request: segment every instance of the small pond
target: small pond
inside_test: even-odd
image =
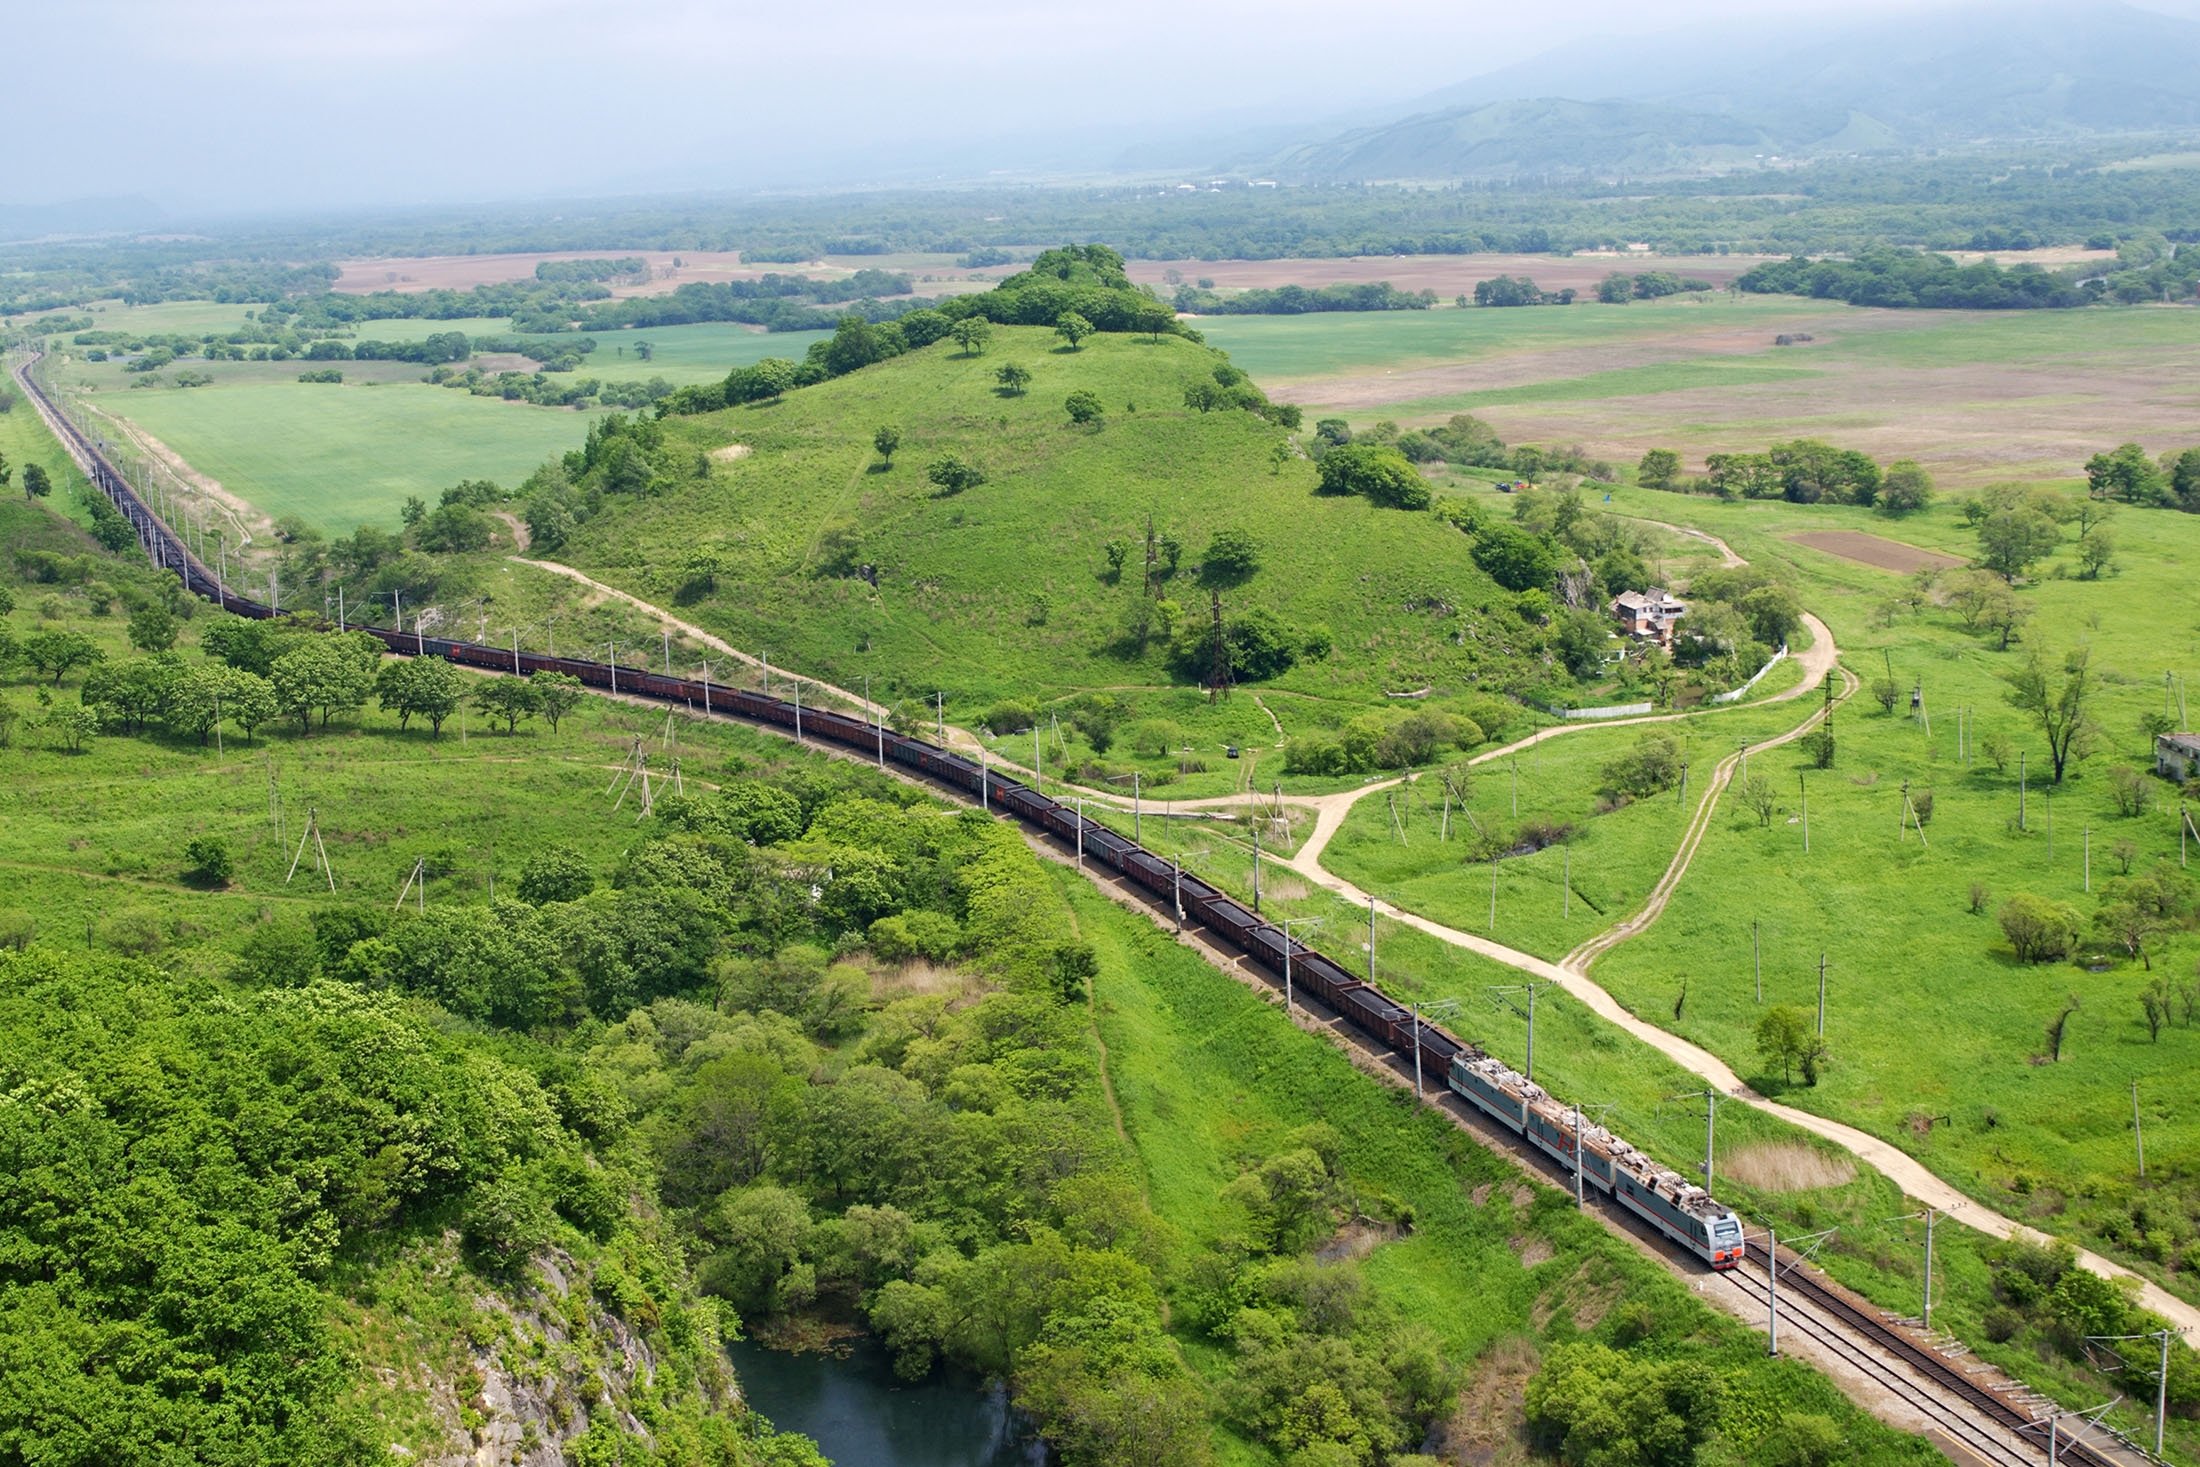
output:
[[[963,1373],[941,1371],[913,1386],[894,1377],[889,1353],[871,1339],[858,1339],[842,1354],[778,1352],[744,1340],[728,1348],[748,1403],[783,1429],[813,1437],[838,1467],[1044,1467],[1049,1458],[1029,1419],[1011,1405],[1004,1389]]]

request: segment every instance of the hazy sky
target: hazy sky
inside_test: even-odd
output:
[[[18,83],[49,149],[16,149],[0,179],[0,202],[27,203],[137,193],[179,213],[466,200],[915,177],[1029,167],[1042,155],[1104,162],[1128,142],[1282,121],[1314,122],[1386,100],[1401,100],[1582,37],[1856,12],[1856,0],[1572,0],[1562,8],[1467,0],[1129,0],[1098,6],[947,0],[925,5],[839,0],[819,4],[588,0],[11,0],[6,28]],[[2194,15],[2200,0],[2154,0],[2150,7]]]

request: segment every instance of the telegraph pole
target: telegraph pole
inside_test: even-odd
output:
[[[1315,917],[1303,917],[1294,919],[1288,919],[1278,925],[1283,935],[1284,963],[1284,980],[1287,1015],[1291,1012],[1293,1004],[1292,955],[1292,928],[1310,925],[1319,926],[1323,919]]]
[[[1926,1225],[1923,1296],[1921,1325],[1929,1333],[1933,1298],[1934,1230],[1938,1217],[1944,1215],[1938,1210],[1929,1207],[1918,1213],[1896,1218],[1895,1223],[1922,1219]]]
[[[1825,1023],[1827,987],[1826,982],[1827,958],[1822,950],[1818,968],[1818,994],[1816,1036],[1823,1037]]]
[[[1527,1039],[1524,1078],[1532,1081],[1533,1077],[1535,1011],[1537,995],[1541,990],[1552,986],[1549,981],[1531,979],[1525,984],[1494,987],[1489,990],[1494,1002],[1499,1006],[1510,1010],[1527,1021]],[[1525,995],[1525,1008],[1513,1001],[1514,994]]]
[[[1368,924],[1369,936],[1367,944],[1367,981],[1373,985],[1376,975],[1376,900],[1371,894],[1368,904]]]

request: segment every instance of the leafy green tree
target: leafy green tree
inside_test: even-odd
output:
[[[873,437],[873,446],[886,466],[890,469],[894,454],[902,443],[901,429],[891,425],[882,425],[875,430]]]
[[[50,675],[57,686],[67,673],[79,667],[87,667],[102,660],[104,655],[88,637],[81,633],[66,631],[46,631],[29,636],[21,643],[20,656],[40,676]]]
[[[364,655],[356,649],[340,645],[346,639],[335,636],[313,636],[274,660],[268,678],[278,706],[286,715],[298,717],[302,731],[310,731],[312,715],[318,713],[321,727],[325,729],[334,714],[360,708],[375,689],[379,645],[366,638],[375,653]]]
[[[995,375],[1001,391],[1010,396],[1022,396],[1032,381],[1032,373],[1020,364],[1008,363],[999,368]]]
[[[2105,529],[2097,529],[2079,541],[2078,558],[2081,579],[2097,580],[2115,568],[2115,544],[2113,536]]]
[[[1215,532],[1201,558],[1200,574],[1203,581],[1218,586],[1239,585],[1252,577],[1260,567],[1259,548],[1252,536],[1243,529],[1230,528]]]
[[[2021,669],[2003,676],[2009,687],[2006,697],[2010,705],[2033,716],[2047,741],[2055,784],[2062,783],[2070,761],[2085,755],[2096,725],[2091,707],[2094,689],[2090,668],[2090,649],[2081,645],[2069,651],[2062,660],[2059,678],[2041,650],[2034,648]]]
[[[1900,517],[1928,508],[1935,496],[1935,490],[1929,474],[1912,459],[1900,459],[1887,466],[1877,498],[1876,509],[1891,517]]]
[[[1678,453],[1672,450],[1654,448],[1645,452],[1637,466],[1639,484],[1643,487],[1660,491],[1671,489],[1681,466]]]
[[[428,506],[418,495],[408,495],[401,507],[400,516],[402,524],[409,529],[417,527],[425,518],[428,512]]]
[[[985,483],[986,477],[980,468],[951,455],[934,462],[927,467],[927,477],[937,488],[942,497],[954,496]]]
[[[1148,334],[1151,342],[1157,345],[1159,335],[1170,330],[1175,323],[1175,313],[1168,306],[1156,301],[1141,305],[1134,310],[1131,325],[1133,330]]]
[[[1524,1393],[1529,1426],[1565,1461],[1603,1467],[1688,1467],[1719,1422],[1719,1378],[1705,1365],[1689,1360],[1664,1361],[1623,1354],[1599,1342],[1579,1342],[1554,1348]]]
[[[103,662],[94,666],[86,676],[81,701],[98,708],[105,723],[124,732],[137,732],[157,718],[169,699],[173,686],[182,675],[182,667],[171,658],[140,658],[121,663]]]
[[[51,481],[45,468],[36,462],[24,465],[22,481],[27,500],[34,500],[50,496],[52,489]]]
[[[1382,506],[1406,509],[1425,509],[1432,500],[1427,482],[1397,448],[1374,444],[1350,444],[1334,447],[1322,455],[1318,467],[1320,492],[1327,494],[1358,494]]]
[[[225,842],[213,835],[192,838],[183,847],[186,879],[197,885],[220,888],[229,885],[234,869],[233,858]]]
[[[1756,1027],[1755,1040],[1759,1056],[1766,1065],[1778,1065],[1783,1085],[1791,1080],[1793,1071],[1799,1064],[1807,1084],[1815,1085],[1824,1055],[1824,1041],[1813,1032],[1811,1020],[1801,1009],[1791,1005],[1774,1005],[1762,1015]]]
[[[421,716],[431,724],[432,736],[439,737],[442,723],[459,708],[464,694],[464,679],[453,664],[440,657],[418,657],[385,663],[375,681],[375,690],[382,710],[398,714],[401,729],[408,728],[410,717]]]
[[[583,854],[569,846],[553,844],[535,849],[522,865],[518,886],[519,898],[531,906],[576,901],[595,888],[595,873]]]
[[[2094,455],[2085,465],[2090,493],[2095,497],[2146,505],[2161,504],[2170,497],[2171,482],[2138,443],[2127,443],[2112,451]]]
[[[1552,542],[1515,525],[1495,523],[1478,535],[1470,552],[1476,564],[1502,587],[1515,591],[1548,588],[1559,568],[1559,552]]]
[[[1085,390],[1078,390],[1070,394],[1065,401],[1065,409],[1072,423],[1076,425],[1098,427],[1104,423],[1104,408],[1096,394]]]
[[[2008,899],[1998,912],[1998,922],[2019,962],[2034,963],[2059,960],[2068,956],[2078,934],[2080,922],[2077,912],[2067,905],[2028,893],[2018,893]]]
[[[1080,349],[1082,341],[1094,333],[1096,328],[1090,320],[1077,312],[1069,311],[1058,316],[1054,324],[1055,334],[1062,339],[1072,352]]]
[[[1597,287],[1597,295],[1599,302],[1607,304],[1625,304],[1635,298],[1636,291],[1633,277],[1623,272],[1614,272],[1604,277]]]
[[[1589,678],[1602,670],[1604,655],[1611,642],[1611,634],[1604,618],[1586,609],[1564,607],[1558,615],[1553,645],[1563,665],[1575,678]]]
[[[2053,518],[2038,509],[2019,505],[1992,512],[1978,527],[1981,565],[2013,584],[2059,545],[2063,533]]]
[[[541,709],[542,691],[530,681],[517,678],[500,676],[483,681],[475,688],[473,696],[476,706],[492,721],[503,721],[508,735],[514,733],[518,722],[535,715]]]
[[[80,705],[57,704],[46,711],[41,720],[41,725],[51,730],[70,753],[81,753],[86,741],[103,729],[102,715],[97,708]]]
[[[973,315],[957,321],[949,333],[966,356],[982,355],[990,343],[993,333],[991,324],[985,317]]]
[[[128,637],[133,646],[147,653],[165,652],[173,648],[178,634],[178,623],[164,602],[148,601],[131,614],[128,625]]]
[[[529,684],[538,690],[540,711],[556,733],[562,717],[577,707],[585,696],[585,686],[578,677],[562,673],[538,672],[530,675]]]
[[[0,488],[4,488],[13,480],[14,470],[4,453],[0,453]]]

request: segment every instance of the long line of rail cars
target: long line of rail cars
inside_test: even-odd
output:
[[[1716,1269],[1733,1268],[1745,1254],[1740,1225],[1730,1209],[1599,1125],[1586,1124],[1531,1081],[1430,1023],[1200,878],[1023,782],[1000,775],[955,752],[845,713],[807,707],[758,692],[588,660],[555,657],[373,626],[359,626],[396,654],[441,656],[457,664],[502,673],[564,672],[593,687],[770,725],[910,770],[1036,827],[1143,889],[1155,906],[1206,928],[1299,992],[1308,991],[1371,1039],[1448,1084],[1449,1088]],[[148,508],[82,433],[56,411],[53,417],[91,465],[94,482],[132,522],[151,560],[181,576],[188,589],[236,614],[260,619],[278,615],[275,607],[234,593]],[[45,401],[26,369],[20,373],[25,390]]]

